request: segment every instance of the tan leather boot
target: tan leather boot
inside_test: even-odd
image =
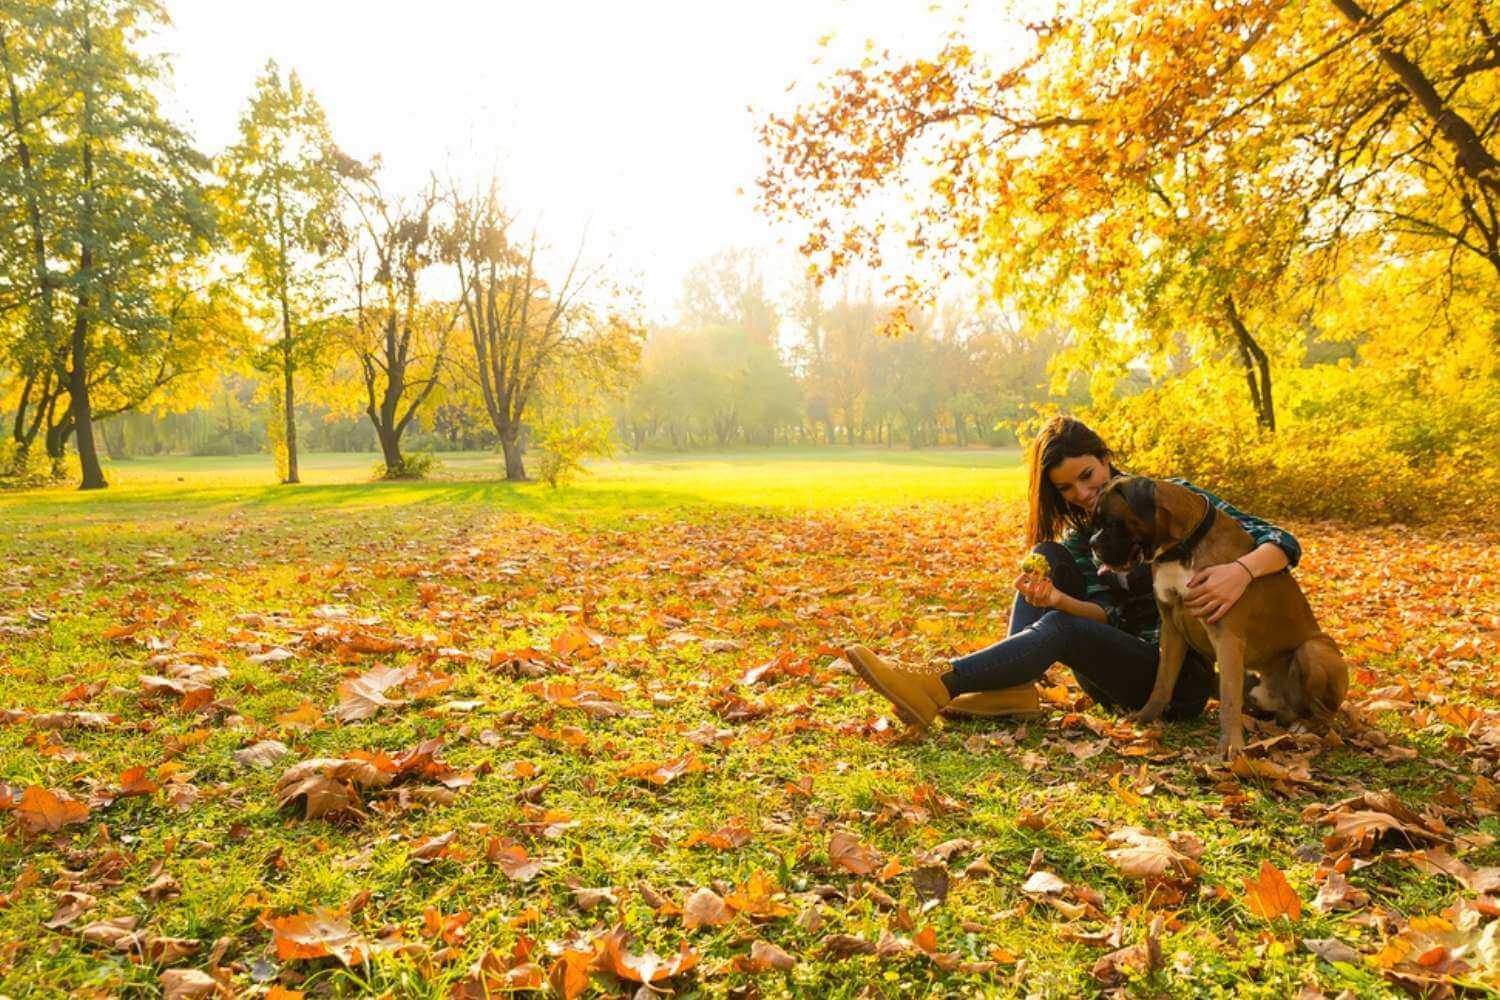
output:
[[[1027,717],[1040,714],[1041,708],[1035,684],[1027,683],[1022,685],[1000,689],[962,694],[954,697],[942,710],[943,714],[951,716],[980,717],[1003,717],[1008,716]]]
[[[950,697],[937,672],[920,673],[882,659],[861,644],[845,648],[845,657],[868,685],[892,703],[899,717],[909,725],[925,731],[929,730],[936,715],[950,701]]]

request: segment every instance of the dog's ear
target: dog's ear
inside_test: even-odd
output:
[[[1156,519],[1156,485],[1154,480],[1146,477],[1127,477],[1120,483],[1118,490],[1134,514],[1144,523],[1148,525],[1154,524]]]

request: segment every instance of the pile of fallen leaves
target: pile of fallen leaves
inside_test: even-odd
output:
[[[1020,722],[955,722],[918,741],[855,681],[838,648],[853,638],[917,663],[979,647],[1004,634],[1021,510],[996,504],[840,514],[728,514],[569,528],[490,513],[417,524],[403,511],[284,520],[236,511],[91,541],[71,560],[14,540],[0,578],[0,809],[8,832],[0,845],[0,993],[58,974],[58,989],[161,990],[169,996],[292,996],[350,989],[474,998],[530,989],[560,994],[816,992],[868,981],[901,993],[1221,992],[1238,982],[1271,996],[1401,989],[1424,996],[1500,985],[1500,708],[1496,680],[1500,579],[1492,541],[1295,525],[1308,554],[1297,576],[1355,671],[1349,704],[1333,733],[1290,731],[1253,719],[1245,754],[1226,765],[1215,758],[1214,719],[1138,728],[1097,708],[1060,667],[1040,682],[1044,716]]]

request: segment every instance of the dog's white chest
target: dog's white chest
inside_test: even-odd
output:
[[[1177,603],[1186,596],[1188,582],[1193,574],[1193,569],[1180,561],[1154,566],[1152,570],[1152,583],[1157,600],[1165,604]]]

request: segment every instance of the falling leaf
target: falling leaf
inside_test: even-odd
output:
[[[368,761],[325,758],[316,758],[296,764],[282,775],[276,786],[279,806],[285,807],[303,799],[306,819],[316,819],[332,814],[358,810],[360,803],[355,787],[379,787],[389,783],[392,777]]]
[[[694,831],[683,841],[683,847],[693,847],[700,844],[718,850],[729,850],[742,847],[752,839],[753,834],[744,824],[743,820],[736,819],[712,832]]]
[[[574,902],[579,909],[585,912],[590,912],[603,904],[618,905],[618,900],[612,887],[598,887],[596,888],[579,888],[572,891]]]
[[[157,783],[149,778],[146,767],[141,765],[137,765],[122,772],[119,778],[119,786],[115,797],[144,796],[152,795],[161,788]]]
[[[83,940],[109,948],[115,948],[118,943],[133,936],[134,929],[138,921],[136,917],[127,916],[111,918],[91,923],[79,930],[79,937]]]
[[[1054,873],[1046,870],[1039,870],[1032,873],[1022,887],[1022,892],[1029,894],[1042,895],[1049,895],[1060,894],[1066,891],[1069,887],[1067,883]]]
[[[1092,967],[1091,974],[1096,980],[1107,985],[1118,985],[1130,975],[1145,975],[1161,967],[1162,959],[1159,939],[1163,920],[1159,915],[1153,921],[1141,942],[1118,949],[1099,958]]]
[[[490,1000],[494,997],[524,990],[540,990],[546,982],[546,972],[530,958],[534,943],[524,933],[518,939],[510,954],[506,955],[494,949],[487,950],[469,969],[467,978],[454,986],[449,995],[450,1000]]]
[[[1246,894],[1246,905],[1252,914],[1269,921],[1283,916],[1295,922],[1301,918],[1301,901],[1286,879],[1282,872],[1268,861],[1262,861],[1257,879],[1244,879]]]
[[[315,728],[322,718],[322,714],[312,702],[305,700],[295,709],[275,717],[276,724],[282,728],[306,731]]]
[[[160,902],[180,895],[181,887],[175,878],[168,873],[163,873],[141,890],[141,895],[152,902]]]

